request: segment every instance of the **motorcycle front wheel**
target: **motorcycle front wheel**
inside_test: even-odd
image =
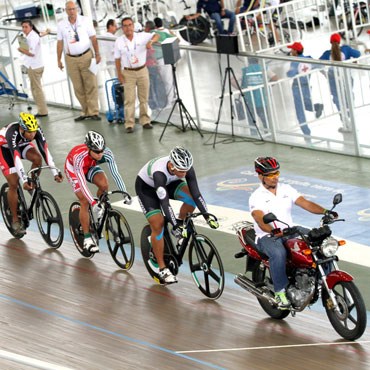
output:
[[[333,327],[339,335],[348,340],[356,340],[362,336],[366,328],[367,321],[366,308],[360,292],[353,282],[347,282],[339,281],[334,286],[332,290],[334,292],[339,308],[339,312],[335,311],[332,306],[332,302],[327,291],[323,290],[322,296],[323,304],[326,310],[327,315]]]
[[[261,298],[257,298],[259,303],[265,312],[271,317],[275,319],[279,319],[281,320],[285,318],[290,314],[290,310],[281,310],[274,306],[269,303],[268,301]],[[258,283],[263,283],[267,279],[270,284],[272,284],[272,281],[268,267],[266,268],[260,269],[260,264],[256,264],[253,273],[253,282]],[[275,292],[269,292],[273,295]]]

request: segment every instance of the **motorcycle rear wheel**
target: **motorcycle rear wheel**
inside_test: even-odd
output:
[[[330,307],[330,301],[328,291],[323,290],[322,297],[323,304],[326,310],[327,315],[333,327],[339,335],[348,340],[355,340],[361,337],[366,329],[367,319],[366,308],[360,292],[353,282],[348,282],[338,281],[332,289],[336,297],[340,310],[340,314]]]
[[[268,301],[261,298],[257,298],[259,303],[265,312],[272,318],[281,320],[285,318],[289,315],[290,311],[291,310],[281,310],[274,306],[269,303]],[[254,269],[252,278],[255,283],[264,282],[267,278],[271,284],[272,280],[269,271],[270,270],[266,268],[262,269],[260,268],[260,264],[256,264]],[[271,293],[274,294],[274,292]]]

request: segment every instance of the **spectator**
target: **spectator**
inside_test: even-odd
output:
[[[109,74],[111,78],[116,78],[116,73],[114,53],[114,46],[115,34],[117,30],[117,22],[113,19],[109,19],[106,25],[106,30],[103,36],[107,37],[112,38],[112,41],[102,40],[100,44],[102,51],[102,55],[105,60],[106,66]]]
[[[172,67],[170,65],[166,65],[164,62],[163,54],[161,45],[154,45],[154,49],[155,51],[161,77],[164,84],[166,99],[166,106],[170,108],[173,104],[175,99],[174,84],[172,71]],[[147,32],[154,32],[160,34],[159,42],[162,43],[165,39],[170,38],[177,37],[174,33],[164,28],[162,20],[159,18],[154,18],[154,25],[151,25]],[[151,27],[155,25],[155,29]]]
[[[204,9],[207,14],[215,21],[219,34],[232,34],[233,32],[235,20],[235,13],[228,10],[224,8],[224,0],[198,0],[197,5],[197,10],[196,14],[192,15],[186,15],[186,19],[190,20],[198,18],[201,14],[201,10]],[[229,18],[229,23],[228,30],[227,33],[224,29],[222,21],[223,18]]]
[[[336,33],[331,35],[330,41],[332,46],[330,50],[325,51],[320,58],[322,60],[327,60],[340,61],[347,60],[351,58],[356,58],[360,57],[361,53],[357,50],[354,49],[349,46],[340,46],[341,38],[340,34]],[[339,73],[340,71],[336,68],[329,68],[328,76],[330,89],[333,101],[337,108],[341,119],[343,123],[344,119],[342,113],[343,111],[347,114],[349,108],[348,105],[348,101],[346,96],[344,97],[345,103],[344,101],[345,106],[342,110],[341,107],[338,94],[338,90],[341,89],[344,91],[344,86],[342,86],[343,77]],[[342,133],[348,133],[352,132],[352,128],[344,124],[345,125],[337,130]],[[353,85],[353,78],[352,83]]]
[[[44,65],[42,53],[41,37],[49,33],[49,28],[44,33],[40,33],[30,20],[24,20],[22,23],[22,30],[27,38],[28,50],[21,47],[18,48],[18,51],[25,55],[24,60],[24,65],[27,69],[27,73],[30,80],[31,89],[34,100],[37,106],[37,111],[36,118],[48,116],[48,109],[46,104],[45,97],[41,84],[41,80],[44,70]]]
[[[99,115],[98,92],[97,79],[96,75],[89,70],[93,57],[91,46],[93,46],[97,65],[101,59],[95,32],[92,22],[86,17],[78,15],[76,4],[71,0],[66,3],[67,18],[58,23],[57,40],[57,50],[58,66],[62,71],[64,67],[61,60],[63,49],[65,53],[65,60],[68,73],[73,85],[76,96],[82,107],[82,114],[74,120],[81,121],[86,119],[101,120]]]
[[[323,109],[323,104],[312,104],[310,85],[310,76],[303,75],[312,69],[312,65],[308,63],[304,63],[292,62],[289,70],[287,73],[287,77],[302,76],[300,77],[294,78],[292,86],[293,97],[295,105],[296,115],[302,131],[306,136],[311,134],[310,128],[305,123],[306,121],[305,110],[312,112],[315,111],[316,118],[318,118],[322,115]],[[292,56],[301,58],[312,59],[312,57],[303,55],[304,48],[302,44],[298,42],[292,44],[287,47],[292,49],[291,54]]]
[[[125,121],[126,132],[131,134],[134,130],[135,120],[135,112],[136,86],[138,91],[138,96],[140,104],[140,114],[139,121],[144,129],[152,129],[148,112],[149,82],[149,74],[146,65],[146,59],[147,49],[151,48],[153,42],[157,41],[160,38],[158,34],[153,35],[147,32],[135,33],[133,20],[129,16],[122,19],[122,29],[124,34],[115,41],[115,61],[119,81],[125,84],[125,93],[124,104],[126,123]]]
[[[255,107],[257,115],[258,115],[262,123],[264,128],[267,129],[267,125],[265,112],[266,102],[267,104],[266,94],[265,90],[263,86],[263,75],[261,66],[257,58],[248,58],[249,66],[242,68],[242,79],[241,88],[244,89],[252,87],[255,87],[254,91],[243,93],[251,110]],[[278,76],[274,73],[269,70],[267,70],[268,81],[278,81]],[[248,113],[248,116],[249,125],[254,125],[253,120]],[[255,88],[258,86],[260,88]]]

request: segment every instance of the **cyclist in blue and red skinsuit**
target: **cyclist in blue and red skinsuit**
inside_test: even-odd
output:
[[[8,202],[13,217],[12,226],[15,233],[20,236],[24,235],[26,232],[18,217],[17,213],[18,195],[17,190],[20,179],[24,190],[31,190],[34,184],[28,184],[26,174],[21,159],[26,159],[33,163],[31,168],[36,168],[42,165],[42,157],[49,166],[55,167],[54,161],[48,149],[45,137],[41,128],[38,124],[37,120],[34,115],[22,112],[19,117],[19,121],[11,123],[0,130],[0,163],[1,169],[9,185],[8,194]],[[64,178],[58,176],[58,171],[54,169],[50,169],[57,182],[61,182]],[[39,151],[39,153],[31,141],[35,140]]]

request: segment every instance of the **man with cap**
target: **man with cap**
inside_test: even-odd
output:
[[[302,76],[293,79],[292,89],[296,112],[297,118],[302,131],[306,136],[311,134],[310,128],[305,123],[306,121],[305,110],[312,112],[315,111],[315,117],[318,118],[321,116],[323,109],[323,104],[312,104],[310,85],[309,86],[310,76],[303,75],[312,70],[312,65],[308,63],[304,63],[292,62],[289,70],[287,73],[287,77],[293,77],[298,75]],[[296,42],[288,46],[291,50],[291,56],[312,59],[312,56],[304,56],[303,53],[304,48],[302,44],[298,42]]]
[[[330,42],[332,46],[330,50],[326,50],[319,59],[324,60],[342,61],[347,60],[352,58],[356,58],[360,57],[361,53],[347,45],[340,46],[341,38],[340,34],[336,33],[331,35]],[[338,73],[342,72],[337,68],[330,67],[328,72],[329,84],[330,89],[332,96],[333,101],[337,108],[340,115],[341,120],[343,121],[343,117],[342,113],[344,110],[348,113],[348,100],[345,96],[345,105],[344,109],[341,109],[340,103],[338,95],[338,89],[345,89],[341,82],[343,77]],[[341,127],[337,130],[342,133],[348,133],[352,131],[350,126],[349,127],[344,124],[344,127]],[[353,85],[353,78],[352,83]]]

